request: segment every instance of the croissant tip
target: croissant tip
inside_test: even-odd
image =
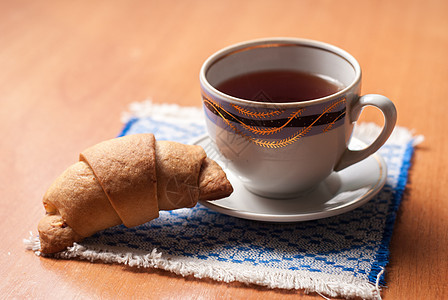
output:
[[[226,173],[222,169],[216,162],[211,159],[207,157],[204,161],[202,166],[199,185],[200,191],[199,200],[216,200],[230,196],[233,192],[233,188],[231,184],[227,178]]]
[[[40,251],[45,254],[50,254],[60,252],[64,250],[68,247],[73,245],[74,242],[80,241],[83,238],[71,229],[71,227],[67,225],[60,215],[46,214],[40,221],[38,225],[38,229],[40,242]]]

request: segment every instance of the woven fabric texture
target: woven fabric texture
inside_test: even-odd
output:
[[[368,299],[380,298],[380,287],[385,285],[385,268],[388,262],[390,241],[396,215],[406,185],[408,172],[416,138],[405,128],[397,127],[387,144],[381,148],[380,153],[389,168],[386,186],[368,203],[347,213],[323,219],[286,224],[260,222],[236,218],[215,212],[199,204],[191,209],[181,209],[169,212],[160,212],[160,218],[134,228],[127,228],[122,225],[102,231],[54,257],[63,258],[76,258],[109,263],[121,263],[139,267],[161,268],[184,276],[191,275],[200,278],[206,277],[225,282],[237,281],[262,285],[272,288],[303,289],[308,292],[319,292],[330,296],[349,297],[357,296]],[[146,132],[153,132],[158,140],[172,140],[187,143],[206,133],[200,109],[144,103],[134,103],[124,117],[126,122],[121,135]],[[362,124],[355,129],[354,135],[367,142],[375,138],[379,131],[377,126],[370,124]]]

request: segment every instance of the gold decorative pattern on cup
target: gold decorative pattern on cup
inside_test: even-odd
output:
[[[281,132],[292,120],[299,117],[302,113],[306,111],[306,108],[300,108],[292,112],[283,125],[272,128],[262,128],[246,124],[238,118],[239,117],[227,110],[221,105],[208,96],[203,93],[203,102],[213,107],[222,120],[237,134],[254,144],[263,147],[272,149],[285,147],[296,142],[307,134],[324,115],[332,111],[340,105],[346,103],[346,97],[342,98],[330,104],[315,118],[311,124],[298,130],[287,138],[276,140],[271,140],[260,138],[250,136],[236,127],[222,112],[230,116],[240,125],[249,132],[255,135],[262,136],[269,135]],[[247,116],[251,116],[258,119],[265,119],[282,114],[286,110],[281,110],[261,112],[253,111],[235,104],[231,104],[232,109],[233,108],[241,114]],[[345,114],[345,110],[323,129],[322,132],[326,132],[330,130],[341,117]]]

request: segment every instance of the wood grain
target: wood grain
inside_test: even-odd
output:
[[[315,298],[319,295],[306,295],[301,291],[270,290],[260,287],[184,278],[159,270],[141,270],[115,265],[40,258],[25,250],[22,241],[35,226],[44,212],[40,202],[43,194],[54,178],[76,159],[79,151],[99,141],[116,136],[121,131],[120,115],[132,101],[140,101],[151,98],[155,101],[200,106],[198,75],[201,64],[212,53],[229,44],[255,38],[273,36],[290,36],[315,39],[334,44],[352,53],[359,61],[363,69],[363,93],[382,93],[395,101],[399,114],[398,124],[425,136],[425,141],[416,150],[410,175],[410,182],[402,203],[391,243],[391,261],[387,271],[388,286],[383,293],[384,299],[448,299],[448,184],[447,160],[448,144],[444,122],[448,109],[448,17],[448,2],[443,0],[388,0],[210,1],[195,0],[181,1],[127,1],[123,0],[0,1],[0,187],[0,237],[0,297],[16,299],[105,298],[216,299],[270,299]],[[375,110],[366,109],[362,116],[362,121],[383,122]]]

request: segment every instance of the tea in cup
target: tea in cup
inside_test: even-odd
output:
[[[315,187],[333,172],[341,170],[368,157],[375,152],[386,142],[396,124],[396,110],[394,104],[386,97],[374,94],[360,96],[361,82],[361,68],[353,56],[341,49],[322,42],[293,38],[269,38],[240,43],[223,49],[210,56],[204,63],[200,72],[200,81],[208,134],[225,160],[228,169],[235,174],[249,191],[262,196],[272,198],[289,198],[294,197]],[[365,105],[377,107],[384,115],[385,123],[379,137],[363,150],[348,149],[354,125]]]

